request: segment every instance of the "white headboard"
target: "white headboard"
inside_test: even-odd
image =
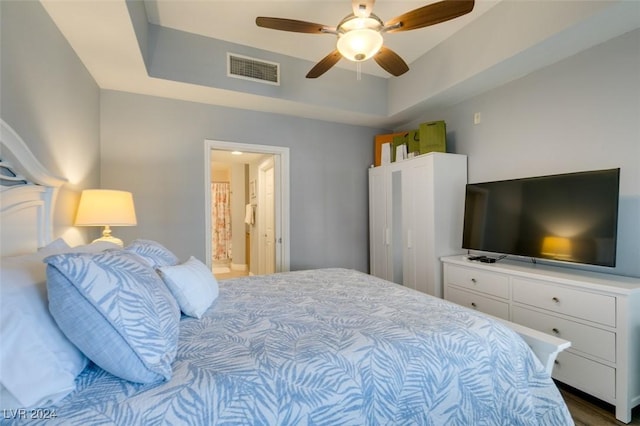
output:
[[[58,190],[66,181],[50,174],[35,157],[21,138],[10,126],[0,118],[0,255],[4,256],[34,252],[51,241],[53,237],[53,211]]]

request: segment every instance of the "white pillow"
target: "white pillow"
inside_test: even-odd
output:
[[[96,253],[113,249],[121,249],[121,247],[114,243],[106,241],[99,241],[88,244],[71,247],[62,239],[58,238],[45,246],[38,248],[38,254],[41,260],[47,256],[56,254],[73,253]],[[29,254],[24,256],[30,256]],[[6,258],[10,259],[11,257]]]
[[[63,238],[58,238],[56,239],[50,243],[42,247],[38,248],[38,252],[54,252],[58,250],[63,250],[70,249],[70,247]]]
[[[188,260],[179,265],[161,267],[157,269],[166,285],[168,286],[171,292],[176,299],[183,313],[189,316],[200,318],[218,296],[219,291],[217,281],[208,267],[192,255]]]
[[[0,264],[0,409],[30,408],[48,406],[58,401],[75,389],[75,378],[87,365],[87,359],[64,335],[49,312],[46,285],[46,264],[41,261],[50,254],[74,252],[98,252],[107,249],[119,248],[116,244],[102,242],[71,248],[57,240],[42,248],[37,253],[1,258]]]
[[[0,265],[0,341],[0,383],[14,398],[3,398],[0,409],[41,407],[53,404],[75,389],[75,377],[87,366],[87,359],[63,334],[48,311],[46,287],[46,265],[41,261],[46,255],[47,250],[35,254],[3,258]]]
[[[68,249],[60,249],[50,254],[76,253],[98,253],[107,250],[119,250],[122,248],[120,246],[114,243],[106,241],[98,241],[90,244],[78,246]]]

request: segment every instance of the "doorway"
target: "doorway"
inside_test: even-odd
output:
[[[211,269],[225,267],[218,259],[221,250],[214,246],[221,235],[215,228],[220,221],[214,219],[215,201],[225,197],[215,197],[212,190],[214,182],[226,180],[217,174],[214,164],[227,164],[231,170],[230,186],[231,234],[232,244],[224,249],[229,253],[228,264],[233,275],[233,267],[245,262],[249,274],[264,274],[289,270],[289,148],[209,140],[205,140],[205,164],[206,248],[207,264]],[[241,151],[242,155],[230,155]]]

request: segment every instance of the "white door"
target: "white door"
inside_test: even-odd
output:
[[[272,161],[270,165],[264,172],[265,192],[265,240],[264,244],[265,258],[265,273],[270,274],[275,272],[275,209],[274,176],[274,167]]]
[[[259,174],[258,179],[258,207],[259,225],[257,229],[258,237],[258,274],[268,274],[276,272],[276,236],[275,187],[275,166],[274,159],[270,158],[259,166],[258,171]]]
[[[433,271],[429,270],[433,267],[432,259],[438,259],[433,250],[433,242],[435,238],[432,227],[428,226],[433,222],[434,209],[433,198],[434,179],[433,172],[433,157],[424,157],[408,163],[403,175],[403,201],[404,227],[404,251],[403,255],[405,272],[404,277],[404,285],[422,292],[435,295],[435,290],[433,279]]]
[[[390,279],[388,271],[388,261],[389,239],[390,231],[387,224],[387,207],[390,201],[387,198],[387,167],[376,167],[369,169],[369,197],[370,265],[370,273],[377,277],[385,279]]]

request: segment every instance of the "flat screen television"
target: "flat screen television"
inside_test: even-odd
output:
[[[615,267],[618,212],[619,184],[620,168],[489,182],[466,184],[463,240],[463,249],[501,254],[611,267]]]

